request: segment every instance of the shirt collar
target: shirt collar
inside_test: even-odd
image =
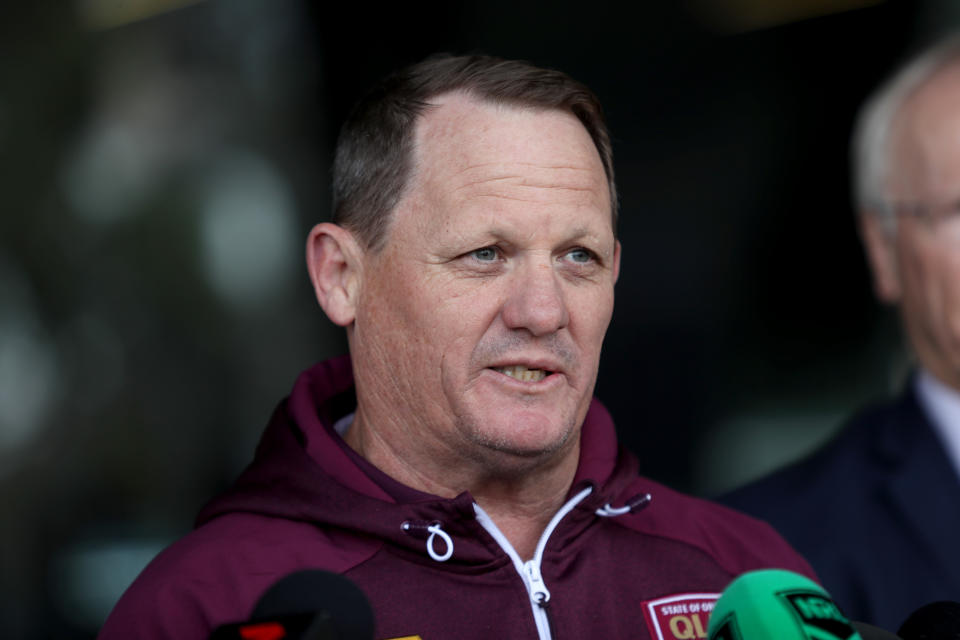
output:
[[[960,392],[944,384],[926,370],[921,369],[915,379],[915,390],[920,404],[927,416],[944,447],[946,453],[956,472],[960,475]]]

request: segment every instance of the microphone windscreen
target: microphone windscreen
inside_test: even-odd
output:
[[[960,640],[960,603],[952,601],[940,601],[925,605],[911,613],[903,623],[898,631],[898,635],[904,640]]]
[[[314,614],[318,622],[331,630],[332,637],[344,640],[372,640],[374,636],[374,614],[366,596],[358,586],[344,576],[326,571],[314,569],[298,571],[285,576],[271,586],[258,601],[251,616],[251,620],[265,620],[302,614]]]
[[[766,569],[744,573],[733,580],[722,593],[711,615],[708,626],[708,640],[861,640],[859,635],[825,590],[810,579],[790,571],[775,569]]]
[[[851,621],[851,623],[860,635],[863,640],[902,640],[900,636],[879,627],[858,621]]]

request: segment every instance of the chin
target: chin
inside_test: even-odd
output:
[[[559,419],[555,417],[514,415],[504,420],[481,419],[466,427],[472,441],[489,451],[507,455],[522,459],[549,457],[564,450],[571,441],[577,431],[570,418]]]

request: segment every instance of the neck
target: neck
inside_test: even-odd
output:
[[[514,495],[509,496],[504,499],[496,495],[475,496],[477,502],[491,518],[513,547],[522,560],[530,560],[534,555],[536,547],[550,521],[565,501],[569,485],[561,491],[549,495],[539,492],[530,503],[524,503]]]
[[[537,544],[550,519],[564,503],[575,474],[579,457],[579,434],[560,451],[535,458],[520,458],[499,452],[493,452],[482,460],[463,456],[460,451],[423,451],[414,447],[397,447],[398,443],[409,443],[409,439],[389,437],[372,428],[358,409],[356,418],[344,437],[348,445],[375,466],[399,482],[425,493],[451,498],[468,491],[495,523],[524,561],[532,558]]]

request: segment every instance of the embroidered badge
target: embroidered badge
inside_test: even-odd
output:
[[[700,640],[706,638],[709,617],[720,594],[716,593],[682,593],[642,602],[643,611],[651,637],[657,640]]]

